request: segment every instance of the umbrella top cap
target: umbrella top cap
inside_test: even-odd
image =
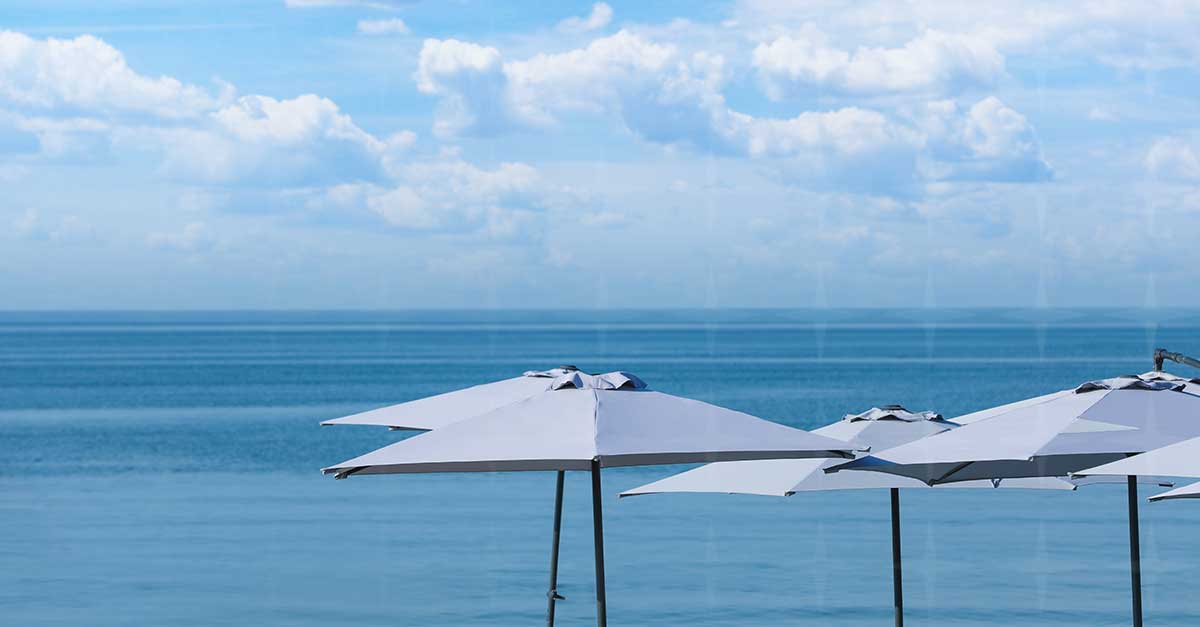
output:
[[[571,371],[554,378],[549,387],[550,390],[576,389],[615,390],[641,390],[647,387],[646,383],[636,376],[630,373],[616,371],[608,373],[593,375],[577,371]]]
[[[1160,371],[1151,371],[1138,376],[1143,380],[1152,381],[1163,381],[1189,383],[1196,384],[1200,384],[1200,377],[1183,377],[1166,372]]]
[[[933,421],[942,421],[943,417],[934,411],[912,412],[899,405],[886,405],[882,407],[874,407],[864,412],[857,414],[847,414],[842,419],[849,422],[894,420],[906,422]]]
[[[1170,380],[1132,375],[1124,376],[1084,383],[1075,389],[1075,394],[1081,394],[1098,391],[1107,390],[1181,391],[1185,390],[1186,386],[1183,380]]]
[[[554,379],[575,372],[579,372],[579,369],[573,365],[563,365],[547,370],[540,371],[534,370],[525,371],[522,375],[525,377],[536,378],[549,378]]]

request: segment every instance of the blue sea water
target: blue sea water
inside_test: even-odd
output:
[[[884,402],[953,415],[1114,375],[1149,370],[1154,346],[1200,354],[1200,312],[1163,310],[930,310],[914,311],[638,311],[2,313],[0,322],[0,625],[398,625],[419,626],[536,625],[544,614],[554,477],[551,473],[383,476],[334,481],[316,469],[407,436],[369,427],[319,428],[319,420],[568,362],[593,371],[628,369],[661,390],[699,398],[807,429]],[[888,493],[876,491],[803,495],[785,499],[688,494],[617,500],[618,492],[684,468],[651,467],[604,471],[609,613],[611,625],[884,625],[892,621]],[[906,600],[909,625],[1123,625],[1130,619],[1124,486],[1094,486],[1071,493],[1020,491],[907,491],[903,495]],[[1200,624],[1192,583],[1200,577],[1200,505],[1184,501],[1142,506],[1147,625]],[[568,473],[558,624],[594,625],[588,477]]]

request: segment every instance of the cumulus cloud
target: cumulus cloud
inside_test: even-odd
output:
[[[468,130],[481,134],[493,133],[508,127],[505,86],[499,51],[494,48],[451,39],[446,40],[426,39],[418,58],[418,68],[413,76],[421,93],[440,95],[442,99],[434,124],[435,133],[444,136]]]
[[[39,40],[12,31],[0,31],[0,99],[15,107],[39,110],[60,108],[110,113],[146,113],[165,118],[186,118],[198,116],[218,105],[228,94],[214,95],[203,89],[166,76],[150,77],[131,70],[120,52],[100,39],[87,35],[68,40],[50,38]]]
[[[753,54],[753,63],[767,82],[769,95],[778,98],[798,85],[817,86],[864,94],[915,91],[956,91],[967,84],[990,84],[1004,74],[1005,58],[987,41],[966,35],[949,33],[928,29],[898,48],[860,47],[851,52],[833,46],[825,34],[809,23],[797,35],[785,35],[757,46]]]
[[[920,124],[926,134],[929,150],[931,177],[942,180],[1040,181],[1050,179],[1054,173],[1044,158],[1033,128],[1024,116],[992,95],[975,103],[965,111],[954,101],[941,101],[930,103]]]
[[[0,149],[7,157],[25,160],[72,157],[94,138],[98,150],[117,146],[123,155],[149,154],[169,179],[187,184],[181,203],[200,211],[229,210],[267,213],[294,212],[300,219],[347,224],[385,224],[397,230],[509,240],[533,238],[541,231],[547,207],[571,205],[571,201],[526,163],[503,163],[485,168],[462,160],[453,149],[434,157],[412,155],[416,134],[402,130],[384,138],[363,130],[332,101],[312,93],[283,99],[259,95],[214,98],[170,78],[148,79],[129,69],[120,53],[98,39],[80,38],[59,49],[60,42],[9,36],[4,43],[18,42],[21,53],[0,58],[0,66],[10,75],[31,49],[48,48],[44,72],[23,70],[20,80],[0,82],[0,100],[25,102],[37,115],[0,111]],[[427,42],[418,75],[421,90],[438,94],[470,93],[470,75],[499,71],[499,52],[469,43],[449,41]],[[145,237],[149,246],[195,254],[212,248],[217,240],[203,221],[193,221],[177,231],[152,232]],[[34,212],[15,221],[13,231],[28,237],[56,237],[73,229],[71,223],[48,225]],[[83,68],[106,68],[108,78],[75,86],[63,70],[77,64]],[[88,116],[67,115],[77,109]]]
[[[734,7],[732,21],[753,37],[764,42],[803,31],[811,23],[817,22],[833,41],[868,41],[877,46],[890,46],[897,50],[923,28],[961,36],[1009,56],[1028,54],[1048,55],[1061,62],[1065,60],[1102,63],[1122,70],[1150,70],[1194,66],[1200,54],[1194,33],[1200,28],[1200,15],[1191,3],[1174,0],[1149,0],[1137,3],[1121,3],[1099,0],[1060,4],[1026,0],[972,5],[969,11],[941,0],[908,0],[900,10],[891,0],[739,0]],[[1152,33],[1153,45],[1147,45],[1148,33]]]
[[[112,125],[102,120],[85,117],[61,117],[21,115],[0,110],[0,153],[26,162],[51,160],[59,162],[84,162],[110,155],[110,136]]]
[[[399,18],[392,18],[390,19],[373,19],[359,20],[357,24],[357,31],[362,34],[371,35],[388,35],[405,34],[409,33],[409,28],[405,22]]]
[[[330,100],[310,94],[279,101],[265,96],[246,96],[210,113],[201,125],[185,128],[154,127],[123,130],[119,138],[124,144],[163,153],[163,170],[172,177],[190,182],[268,186],[295,184],[326,184],[342,180],[368,180],[382,177],[389,154],[403,150],[412,140],[411,134],[400,134],[388,140],[381,140],[362,130]]]
[[[546,182],[534,167],[521,163],[502,163],[489,170],[458,159],[436,159],[405,164],[394,173],[394,182],[386,184],[367,183],[338,185],[309,198],[308,207],[314,210],[336,209],[341,212],[364,212],[401,231],[480,235],[500,239],[528,238],[538,233],[548,207],[561,203],[555,196],[561,192]]]
[[[1148,173],[1156,178],[1168,180],[1195,181],[1200,181],[1200,158],[1191,143],[1181,138],[1175,137],[1164,137],[1156,140],[1149,149],[1144,159],[1144,165]]]
[[[560,22],[557,27],[560,31],[568,33],[580,33],[594,31],[605,27],[612,21],[613,11],[609,5],[603,2],[593,4],[590,14],[585,17],[570,17]]]
[[[439,134],[492,134],[516,128],[553,128],[569,115],[586,114],[615,117],[630,131],[648,141],[713,153],[770,161],[790,181],[876,193],[910,193],[921,180],[1045,180],[1050,173],[1030,124],[1025,118],[993,97],[962,107],[948,100],[916,122],[857,107],[805,112],[790,118],[765,118],[739,112],[728,106],[722,91],[728,77],[724,56],[703,52],[687,55],[674,45],[658,43],[624,30],[573,50],[506,62],[497,49],[454,40],[426,40],[415,77],[420,90],[443,98],[435,129]],[[875,68],[911,62],[903,54],[900,61],[848,61]],[[917,80],[914,70],[894,85],[906,85]],[[939,33],[927,39],[941,42]]]

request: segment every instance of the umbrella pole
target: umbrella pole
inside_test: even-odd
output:
[[[903,602],[900,518],[899,489],[892,487],[890,491],[891,509],[891,523],[894,597],[895,623],[896,627],[903,627],[904,621]]]
[[[591,465],[592,499],[593,511],[595,576],[596,582],[597,616],[597,627],[607,627],[603,535],[603,521],[601,487],[600,466],[598,460],[592,460]]]
[[[1131,579],[1132,595],[1132,624],[1136,627],[1142,627],[1143,623],[1142,610],[1142,597],[1140,551],[1140,540],[1138,510],[1138,489],[1136,476],[1127,476],[1128,492],[1128,501]]]
[[[556,601],[566,598],[559,595],[557,589],[558,570],[562,515],[564,483],[565,471],[557,471],[554,521],[553,525],[549,589],[547,594],[548,600],[547,620],[546,621],[547,627],[553,627],[555,619]]]

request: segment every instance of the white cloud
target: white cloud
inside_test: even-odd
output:
[[[547,208],[563,204],[560,198],[564,192],[547,183],[536,169],[524,163],[502,163],[489,170],[458,159],[436,159],[429,161],[415,161],[398,166],[393,172],[393,181],[386,183],[359,183],[334,186],[308,199],[307,208],[317,211],[335,210],[344,214],[363,213],[402,231],[484,236],[500,239],[516,239],[537,236]]]
[[[940,101],[927,104],[925,117],[919,122],[925,134],[928,147],[930,178],[941,180],[1043,181],[1053,177],[1052,167],[1045,161],[1033,128],[1023,116],[992,95],[975,103],[965,112],[954,101]]]
[[[560,31],[568,33],[580,33],[594,31],[605,27],[612,21],[613,11],[609,5],[603,2],[598,2],[593,5],[589,15],[585,17],[570,17],[560,22],[557,27]]]
[[[648,141],[718,154],[746,156],[771,162],[786,179],[811,185],[881,193],[910,194],[922,180],[1044,180],[1050,174],[1028,120],[994,98],[984,98],[963,111],[952,100],[932,119],[913,122],[855,106],[801,113],[788,119],[751,116],[729,108],[722,91],[729,73],[723,56],[700,52],[687,56],[675,45],[658,43],[624,30],[577,49],[505,62],[497,49],[453,40],[427,40],[416,77],[420,90],[443,97],[435,130],[444,135],[457,133],[492,134],[517,127],[552,128],[574,113],[616,117],[628,130]]]
[[[29,116],[7,113],[0,109],[0,153],[14,154],[26,160],[74,160],[85,161],[109,153],[109,136],[112,126],[101,120],[83,117],[63,117]]]
[[[418,68],[413,76],[421,93],[441,95],[443,99],[435,119],[434,130],[439,135],[450,135],[468,129],[484,134],[502,129],[507,125],[504,86],[505,80],[502,72],[499,50],[453,39],[445,40],[425,39],[418,60]]]
[[[1179,137],[1164,137],[1155,141],[1148,150],[1143,163],[1148,173],[1159,179],[1193,181],[1200,181],[1200,158],[1191,143]]]
[[[309,185],[349,180],[371,180],[383,176],[388,160],[412,144],[412,133],[399,133],[385,142],[362,130],[330,100],[311,94],[280,101],[266,96],[247,96],[211,113],[203,124],[189,128],[142,128],[122,131],[119,136],[123,144],[163,152],[163,170],[172,177],[190,182],[260,186]]]
[[[16,32],[0,31],[0,101],[6,101],[13,106],[40,110],[61,108],[110,113],[147,113],[166,118],[197,117],[220,103],[223,96],[215,96],[202,89],[165,76],[155,78],[142,75],[129,68],[122,54],[102,40],[87,35],[68,40],[53,39],[38,40]]]
[[[809,23],[798,34],[781,36],[769,43],[761,43],[754,50],[753,63],[767,82],[769,94],[778,99],[797,84],[814,85],[863,94],[912,91],[956,91],[968,84],[990,84],[1004,74],[1005,58],[985,40],[928,29],[898,48],[860,47],[850,52],[831,46],[828,36]]]
[[[1200,45],[1193,34],[1200,28],[1200,15],[1193,3],[1174,0],[1149,0],[1135,4],[1092,0],[1063,4],[1026,0],[972,5],[969,10],[941,0],[910,0],[900,5],[889,0],[738,0],[732,18],[752,38],[765,42],[802,32],[810,23],[819,23],[832,40],[864,42],[863,47],[890,47],[896,50],[926,29],[951,33],[995,50],[1004,55],[1036,55],[1088,65],[1097,61],[1121,70],[1148,70],[1194,66],[1200,55]]]
[[[528,123],[549,124],[555,122],[557,111],[592,111],[619,110],[624,99],[649,97],[662,86],[673,63],[678,60],[678,51],[674,46],[655,43],[624,30],[611,36],[595,39],[587,47],[556,54],[538,54],[528,59],[505,63],[503,68],[510,105],[518,118]]]
[[[357,31],[362,34],[371,35],[387,35],[406,34],[410,32],[406,23],[401,18],[392,18],[388,19],[369,19],[359,20],[357,24]]]
[[[72,157],[93,140],[100,150],[115,144],[123,155],[147,154],[160,164],[163,175],[191,186],[181,191],[179,205],[200,213],[225,209],[261,213],[297,212],[299,218],[325,222],[387,224],[405,231],[482,235],[502,240],[535,236],[540,230],[546,207],[568,204],[565,194],[544,182],[532,166],[505,162],[488,169],[463,161],[451,146],[439,157],[422,159],[410,153],[417,136],[406,129],[381,138],[362,129],[332,101],[311,93],[286,100],[253,94],[222,102],[218,100],[196,101],[189,117],[164,121],[155,115],[129,118],[118,115],[111,103],[65,96],[58,102],[70,101],[94,117],[32,116],[0,111],[0,129],[5,129],[4,150],[22,160]],[[463,88],[463,72],[499,70],[499,52],[478,46],[451,41],[427,43],[420,69],[422,90],[438,93]],[[159,248],[196,252],[212,247],[214,239],[203,222],[191,222],[180,232],[149,233],[147,243]],[[45,238],[71,225],[48,228],[34,213],[13,228]],[[85,50],[120,59],[120,53],[98,40],[90,40]],[[123,70],[113,75],[128,79]],[[163,85],[177,84],[164,77]]]

